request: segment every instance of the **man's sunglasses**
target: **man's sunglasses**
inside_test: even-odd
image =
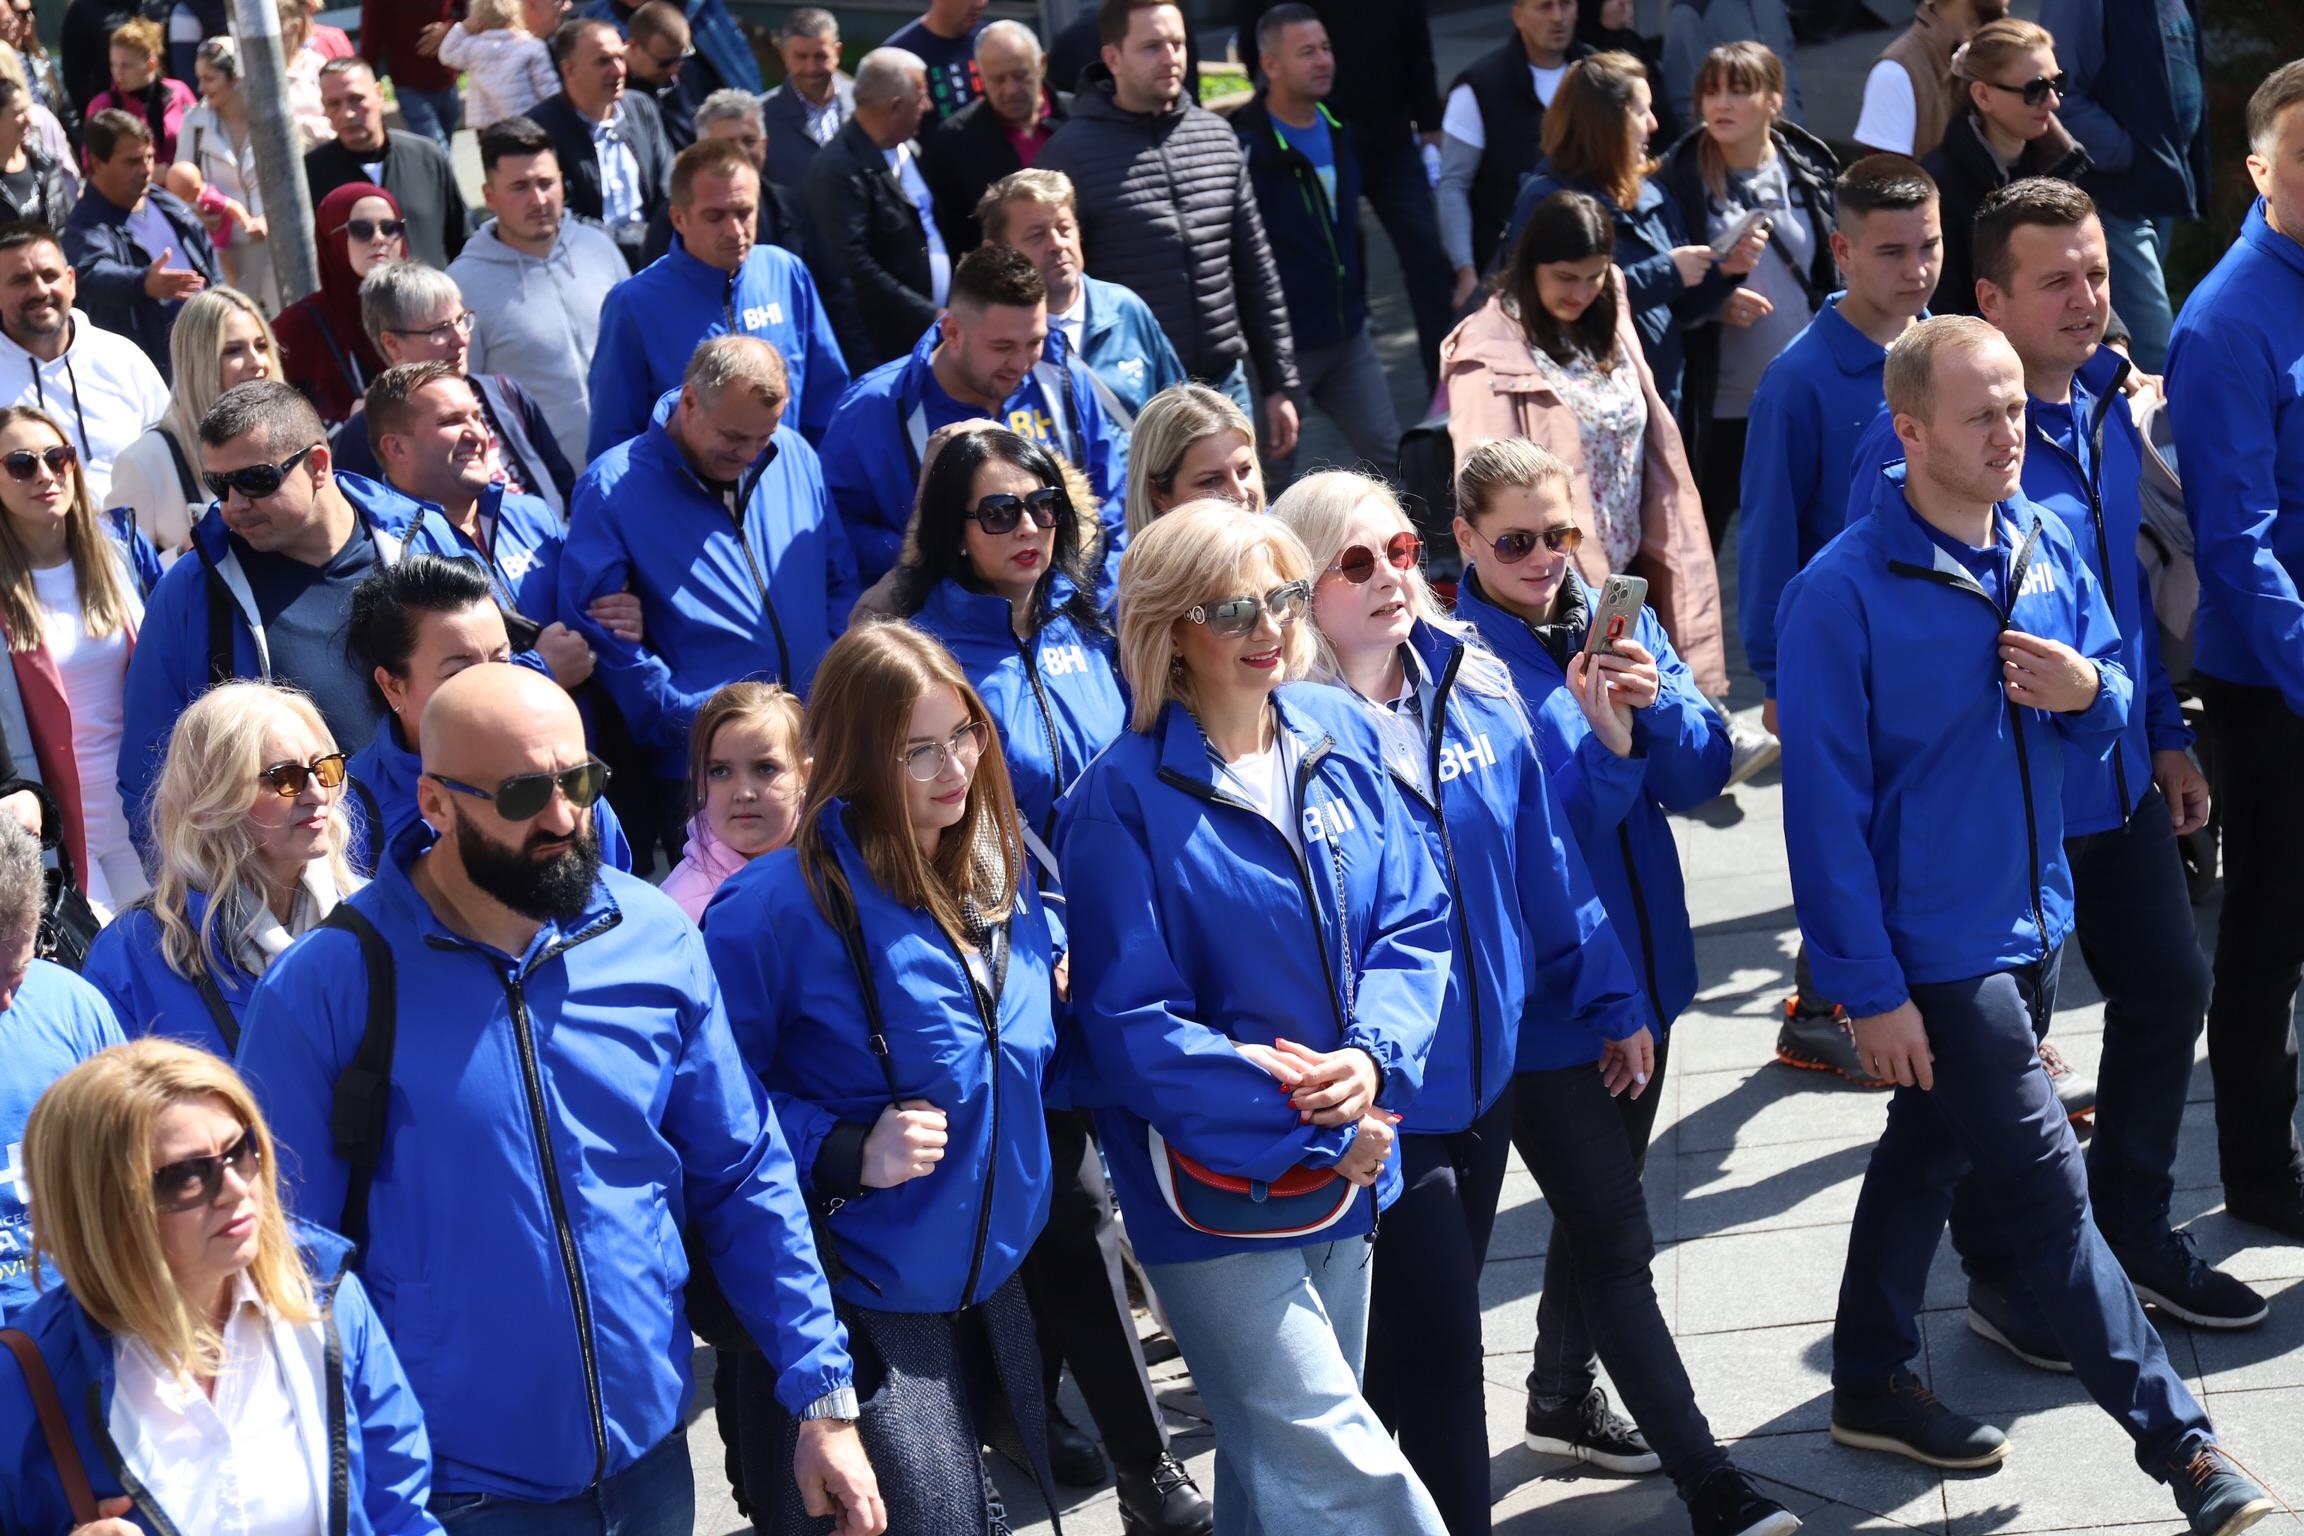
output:
[[[387,239],[400,239],[406,231],[406,223],[403,219],[390,218],[379,220],[352,218],[347,221],[345,228],[351,240],[356,243],[368,243],[381,236]]]
[[[1193,607],[1184,616],[1191,622],[1204,625],[1217,635],[1231,637],[1246,635],[1256,628],[1260,616],[1269,613],[1282,629],[1293,624],[1304,614],[1309,601],[1311,588],[1309,582],[1295,581],[1275,588],[1261,596],[1242,596]]]
[[[224,1172],[228,1168],[241,1176],[244,1182],[252,1182],[262,1165],[262,1151],[254,1129],[245,1127],[237,1140],[220,1153],[174,1161],[153,1171],[154,1198],[161,1212],[173,1214],[191,1211],[212,1204],[222,1186]]]
[[[346,754],[336,752],[319,757],[308,763],[287,761],[267,766],[259,771],[258,780],[283,799],[294,799],[302,793],[309,781],[316,780],[322,788],[333,790],[343,785],[347,772]]]
[[[261,463],[222,473],[206,472],[200,477],[215,500],[224,501],[235,488],[250,502],[261,500],[276,493],[294,468],[319,444],[310,444],[276,465]]]
[[[1374,576],[1380,557],[1377,550],[1365,545],[1354,545],[1343,550],[1329,569],[1330,573],[1341,574],[1351,585],[1367,584]],[[1388,539],[1381,550],[1381,559],[1403,573],[1414,568],[1421,558],[1423,543],[1414,533],[1402,531]]]
[[[1489,544],[1499,563],[1505,565],[1517,564],[1529,556],[1540,541],[1550,552],[1572,554],[1581,546],[1584,531],[1578,526],[1570,524],[1545,529],[1540,533],[1518,530],[1508,532]]]
[[[2068,93],[2069,71],[2060,71],[2053,76],[2037,76],[2019,85],[2006,85],[1992,81],[1983,81],[1992,89],[2020,95],[2025,105],[2035,107],[2044,103],[2051,93],[2061,97]]]
[[[70,444],[60,444],[39,452],[23,449],[13,451],[0,458],[0,468],[4,468],[10,478],[20,483],[34,480],[39,465],[44,463],[52,476],[63,479],[77,459],[77,451]]]
[[[516,823],[531,820],[546,809],[556,788],[576,810],[588,809],[599,800],[611,775],[607,764],[594,757],[584,763],[561,771],[518,775],[504,779],[494,790],[484,789],[434,773],[425,775],[451,791],[492,803],[503,820]]]
[[[1069,510],[1069,497],[1061,487],[1044,487],[1021,496],[1005,493],[986,495],[965,517],[977,522],[988,535],[1005,535],[1014,531],[1023,517],[1028,513],[1034,526],[1042,530],[1053,528],[1060,517]]]

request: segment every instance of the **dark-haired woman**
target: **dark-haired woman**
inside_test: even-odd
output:
[[[370,669],[370,690],[384,718],[375,736],[351,761],[348,811],[355,830],[350,849],[355,868],[371,874],[389,849],[420,817],[416,786],[421,774],[421,722],[424,708],[441,684],[474,664],[515,660],[504,616],[489,574],[473,560],[411,554],[395,564],[380,567],[353,591],[345,640],[352,655]],[[604,798],[593,807],[593,823],[603,861],[629,872],[632,852],[612,808]]]
[[[1618,243],[1609,215],[1596,200],[1579,192],[1557,192],[1537,205],[1486,303],[1463,322],[1442,346],[1442,371],[1450,412],[1450,432],[1459,464],[1479,443],[1517,437],[1544,447],[1570,466],[1575,489],[1574,514],[1584,536],[1579,565],[1591,583],[1614,571],[1634,572],[1649,580],[1649,601],[1710,698],[1726,694],[1727,680],[1718,579],[1705,524],[1679,433],[1633,332],[1622,274],[1611,270]]]
[[[806,721],[812,776],[794,845],[756,859],[722,885],[705,915],[706,940],[740,1050],[765,1085],[817,1213],[838,1310],[855,1356],[861,1432],[888,1502],[889,1530],[1005,1535],[1008,1527],[978,1448],[1007,1438],[993,1399],[1001,1397],[1046,1492],[1042,1391],[1031,1313],[1015,1272],[1046,1219],[1050,1178],[1041,1085],[1056,1055],[1048,925],[1031,876],[992,718],[948,652],[915,627],[889,621],[853,630],[831,646],[815,676]],[[776,1400],[774,1375],[749,1351],[741,1374],[740,1441],[754,1528],[773,1536],[821,1529],[799,1506],[790,1470],[798,1424]]]

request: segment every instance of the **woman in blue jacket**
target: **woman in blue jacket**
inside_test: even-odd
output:
[[[108,998],[127,1036],[163,1035],[231,1059],[237,1050],[241,1017],[256,983],[286,946],[328,917],[339,899],[362,884],[346,859],[349,827],[343,806],[346,762],[309,697],[291,687],[239,680],[207,690],[177,719],[152,802],[156,871],[152,890],[98,933],[81,973]]]
[[[1055,1055],[1048,926],[1031,878],[990,714],[946,651],[910,624],[864,626],[834,643],[814,681],[806,734],[813,770],[794,845],[754,860],[723,885],[705,915],[706,940],[740,1050],[766,1088],[816,1213],[825,1266],[856,1357],[861,1431],[888,1500],[890,1530],[1006,1531],[978,1448],[1000,1432],[986,1401],[1005,1395],[1027,1459],[1047,1489],[1043,1404],[1032,1320],[1016,1271],[1047,1217],[1050,1176],[1041,1087]],[[817,1530],[793,1499],[792,1460],[798,1425],[779,1405],[765,1360],[748,1352],[741,1376],[740,1440],[755,1528],[771,1533]]]
[[[1119,649],[1133,704],[1128,729],[1077,780],[1059,811],[1060,860],[1067,873],[1073,1007],[1112,1107],[1099,1127],[1134,1243],[1193,1371],[1218,1435],[1216,1529],[1222,1536],[1372,1530],[1440,1536],[1438,1510],[1359,1391],[1370,1282],[1369,1249],[1379,1210],[1399,1193],[1393,1126],[1415,1103],[1446,982],[1449,941],[1441,881],[1385,773],[1375,729],[1340,691],[1285,683],[1308,675],[1314,641],[1304,617],[1311,575],[1301,543],[1274,520],[1220,504],[1182,507],[1137,532],[1122,567]]]
[[[1474,449],[1458,466],[1456,535],[1466,566],[1456,609],[1507,663],[1533,721],[1543,761],[1620,941],[1633,964],[1654,1045],[1653,1082],[1665,1071],[1670,1026],[1697,987],[1694,946],[1676,847],[1666,816],[1712,800],[1725,785],[1732,758],[1725,723],[1700,694],[1651,612],[1640,613],[1634,640],[1618,642],[1615,656],[1582,656],[1594,594],[1572,567],[1580,535],[1572,513],[1568,472],[1558,459],[1525,441],[1499,439]],[[1591,1313],[1614,1320],[1615,1309],[1596,1294],[1579,1295],[1579,1281],[1637,1269],[1644,1290],[1649,1239],[1644,1208],[1626,1212],[1605,1253],[1582,1257],[1572,1241],[1550,1249],[1529,1395],[1530,1444],[1622,1471],[1655,1471],[1660,1459],[1635,1427],[1610,1412],[1596,1379]],[[1544,1178],[1568,1109],[1553,1104],[1563,1071],[1583,1072],[1591,1060],[1585,1047],[1538,1030],[1523,1034],[1514,1138],[1531,1170]],[[1659,1095],[1638,1091],[1617,1100],[1636,1181],[1653,1127]]]
[[[24,1163],[40,1191],[39,1242],[63,1281],[17,1319],[37,1357],[0,1363],[0,1528],[27,1536],[62,1536],[75,1529],[162,1532],[210,1528],[222,1502],[237,1503],[250,1530],[328,1530],[344,1536],[424,1536],[442,1529],[427,1509],[432,1459],[420,1408],[359,1280],[349,1272],[350,1245],[337,1236],[288,1219],[279,1197],[276,1146],[245,1083],[219,1058],[174,1041],[150,1039],[110,1048],[50,1086],[25,1128]],[[27,1369],[44,1373],[59,1400],[99,1518],[85,1525],[75,1514],[40,1419]],[[207,1402],[230,1376],[233,1466],[217,1454]]]

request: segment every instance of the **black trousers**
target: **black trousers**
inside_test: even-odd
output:
[[[1700,495],[1714,555],[1720,553],[1730,521],[1740,504],[1742,470],[1747,440],[1747,420],[1740,418],[1714,418],[1706,427],[1702,464],[1698,466]]]
[[[1461,1132],[1400,1137],[1403,1192],[1383,1216],[1376,1247],[1363,1393],[1437,1504],[1451,1536],[1482,1536],[1491,1530],[1480,1282],[1510,1148],[1513,1096],[1509,1088],[1479,1120]]]
[[[1168,1434],[1152,1389],[1125,1290],[1119,1236],[1105,1173],[1090,1132],[1087,1113],[1067,1110],[1046,1116],[1055,1181],[1048,1221],[1020,1271],[1033,1310],[1041,1355],[1045,1398],[1053,1408],[1060,1367],[1068,1361],[1109,1455],[1119,1464],[1148,1463],[1169,1449]]]
[[[2278,690],[2236,685],[2196,674],[2213,748],[2214,793],[2223,807],[2224,904],[2213,964],[2213,993],[2205,1024],[2215,1093],[2221,1177],[2227,1193],[2281,1194],[2304,1181],[2304,1157],[2293,1125],[2298,1099],[2298,1044],[2293,1014],[2299,981],[2304,975],[2304,775],[2304,721],[2288,709]]]
[[[1360,145],[1364,198],[1372,205],[1397,254],[1418,337],[1419,355],[1425,370],[1428,389],[1437,387],[1439,347],[1454,323],[1449,302],[1454,277],[1440,240],[1434,195],[1416,142],[1405,140],[1393,147]]]

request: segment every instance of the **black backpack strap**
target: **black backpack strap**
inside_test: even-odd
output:
[[[352,933],[359,942],[368,984],[368,1006],[364,1032],[352,1060],[335,1080],[331,1110],[331,1132],[336,1153],[351,1169],[338,1230],[359,1248],[366,1248],[368,1195],[385,1139],[389,1090],[396,1037],[396,971],[389,947],[374,925],[348,902],[339,902],[321,925]]]
[[[236,601],[214,566],[206,567],[206,587],[208,603],[207,628],[209,681],[212,685],[231,681],[237,676],[234,654],[233,624]]]
[[[169,453],[180,482],[180,487],[187,502],[195,502],[201,499],[202,486],[183,447],[164,423],[157,430]]]
[[[855,904],[843,877],[836,870],[828,872],[822,882],[831,920],[840,935],[858,982],[867,1023],[869,1046],[881,1066],[891,1105],[900,1104],[902,1097],[894,1075],[892,1057],[869,955]]]
[[[211,1019],[225,1043],[229,1057],[236,1057],[240,1039],[240,1026],[205,962],[192,981]]]

